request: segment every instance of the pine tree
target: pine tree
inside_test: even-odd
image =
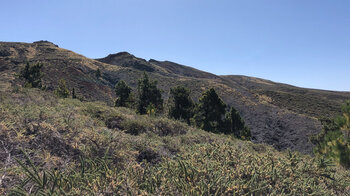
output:
[[[179,120],[183,120],[190,124],[190,120],[193,116],[193,113],[194,103],[190,97],[190,90],[182,86],[178,86],[170,89],[170,98],[169,117]]]
[[[226,105],[218,95],[215,90],[212,87],[211,89],[203,93],[195,110],[195,112],[194,119],[198,127],[207,131],[218,133],[224,131],[220,129],[225,126],[224,125],[224,119],[225,115]]]
[[[130,101],[131,89],[123,80],[120,80],[115,86],[115,90],[117,98],[116,103],[115,101],[115,106],[118,107],[126,107]]]
[[[41,88],[42,86],[42,80],[43,74],[41,71],[41,67],[42,69],[43,65],[39,63],[36,64],[31,66],[28,61],[24,69],[21,71],[20,76],[20,77],[25,79],[26,81],[25,86],[30,87],[37,88]]]
[[[153,104],[156,109],[156,113],[162,111],[163,107],[163,100],[161,97],[161,92],[157,87],[157,81],[151,81],[146,73],[144,73],[142,78],[139,80],[138,85],[138,94],[137,109],[138,113],[142,114],[146,114],[147,112],[147,107],[151,104]]]
[[[238,111],[233,107],[232,106],[230,110],[226,115],[226,124],[225,133],[228,134],[234,133],[235,137],[242,139],[249,140],[251,136],[249,128],[246,126],[244,121],[241,117]]]

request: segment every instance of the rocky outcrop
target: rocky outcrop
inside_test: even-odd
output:
[[[130,67],[139,70],[149,72],[154,72],[155,70],[155,68],[148,64],[149,63],[145,60],[140,58],[136,58],[136,57],[126,52],[119,52],[121,53],[111,54],[104,58],[99,59],[95,59],[101,62],[111,64],[126,67]]]

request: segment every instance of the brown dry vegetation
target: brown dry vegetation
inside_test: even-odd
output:
[[[0,192],[4,194],[67,194],[78,195],[87,194],[98,195],[119,194],[164,195],[229,195],[236,194],[275,195],[286,194],[295,195],[306,194],[329,195],[346,195],[350,186],[350,173],[324,159],[319,159],[293,152],[279,152],[267,145],[257,144],[237,140],[230,137],[210,133],[190,127],[183,123],[160,117],[141,116],[126,108],[112,108],[101,102],[84,102],[74,99],[59,99],[49,92],[17,86],[11,91],[3,91],[0,97],[0,138],[2,151],[0,159],[0,173],[1,179]]]
[[[25,43],[2,43],[0,45],[0,194],[20,193],[65,194],[79,195],[86,194],[106,194],[181,195],[185,194],[196,195],[232,194],[245,195],[287,194],[346,195],[349,191],[350,176],[349,172],[324,159],[319,159],[295,152],[282,151],[288,148],[309,154],[313,148],[307,137],[319,132],[322,128],[316,117],[337,115],[340,111],[339,105],[344,100],[350,98],[350,93],[324,91],[299,88],[260,79],[240,76],[218,76],[167,61],[143,60],[126,53],[112,55],[108,58],[96,60],[90,59],[47,42],[29,44]],[[254,143],[240,141],[230,137],[209,133],[163,117],[140,116],[130,109],[109,107],[114,103],[115,97],[113,87],[120,80],[124,80],[134,88],[145,69],[153,80],[158,80],[165,99],[169,96],[168,89],[176,85],[184,85],[192,90],[192,95],[195,101],[205,89],[214,87],[226,103],[238,109],[245,121],[251,129]],[[21,88],[23,83],[17,76],[27,61],[31,63],[43,63],[44,81],[45,90]],[[60,79],[64,79],[70,89],[75,88],[78,99],[59,99],[52,94]],[[96,77],[97,69],[101,70],[101,77]]]
[[[182,85],[191,89],[192,99],[197,100],[203,91],[213,87],[228,105],[233,106],[238,109],[245,121],[251,129],[253,141],[257,143],[266,143],[272,145],[279,150],[290,149],[306,153],[311,153],[312,145],[307,138],[311,135],[319,133],[321,129],[321,124],[316,118],[323,116],[331,117],[340,113],[339,105],[345,100],[350,98],[350,93],[324,91],[299,88],[251,77],[235,76],[219,76],[167,61],[146,60],[138,58],[126,52],[111,55],[102,59],[93,60],[68,50],[62,49],[49,42],[23,43],[0,42],[0,62],[1,86],[5,86],[7,82],[17,83],[14,75],[25,65],[26,61],[33,63],[39,62],[44,64],[44,85],[52,92],[57,86],[59,80],[64,79],[70,89],[74,88],[77,95],[80,99],[90,101],[101,101],[113,106],[115,98],[113,87],[119,80],[123,80],[135,89],[137,85],[137,80],[145,70],[153,80],[158,80],[158,87],[162,89],[164,100],[168,98],[170,88],[177,85]],[[102,77],[96,78],[96,72],[99,68]]]

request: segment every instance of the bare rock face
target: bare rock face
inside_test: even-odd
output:
[[[65,79],[70,88],[75,88],[77,94],[81,99],[89,101],[102,101],[113,106],[115,99],[114,86],[119,80],[123,80],[131,86],[136,89],[138,79],[142,76],[143,72],[147,72],[152,80],[158,80],[158,87],[163,91],[163,98],[168,99],[170,87],[181,85],[190,88],[193,100],[197,100],[205,89],[213,87],[227,104],[237,109],[251,130],[253,142],[269,144],[280,150],[292,149],[305,153],[312,153],[312,145],[309,140],[309,136],[319,133],[322,128],[317,118],[324,116],[330,117],[340,114],[340,104],[345,100],[350,98],[350,93],[307,89],[300,88],[257,78],[242,76],[219,76],[189,67],[167,61],[145,60],[124,52],[109,55],[104,58],[94,60],[85,57],[68,50],[63,49],[48,41],[41,41],[30,44],[26,43],[0,42],[0,75],[10,76],[19,72],[24,66],[26,62],[34,63],[38,62],[43,63],[44,78],[43,82],[48,90],[54,90],[60,79]],[[105,123],[112,128],[119,128],[119,119],[111,119]],[[10,77],[0,77],[0,83],[14,82],[17,77],[12,77],[12,81],[8,81]],[[101,77],[97,78],[95,74],[98,68],[101,72]],[[145,153],[146,160],[149,154],[153,157],[152,153]],[[144,159],[143,153],[139,158]]]

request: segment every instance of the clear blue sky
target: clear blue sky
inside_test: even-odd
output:
[[[0,41],[10,41],[31,42],[39,40],[49,40],[64,48],[69,49],[91,58],[97,58],[121,51],[127,51],[139,57],[147,59],[168,60],[186,65],[217,74],[229,75],[234,74],[253,76],[303,87],[335,90],[350,91],[350,0],[344,0],[192,0],[126,0],[122,1],[114,0],[107,1],[71,0],[48,1],[42,0],[2,0],[1,4],[0,19],[1,17]]]

